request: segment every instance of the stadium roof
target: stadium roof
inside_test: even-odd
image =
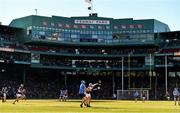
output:
[[[22,28],[13,27],[2,25],[0,25],[0,33],[15,33],[16,31],[23,30]]]
[[[170,32],[166,32],[158,33],[165,38],[165,37],[169,39],[172,37],[175,39],[180,39],[180,31],[174,31]]]

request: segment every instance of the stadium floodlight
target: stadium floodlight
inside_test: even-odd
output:
[[[37,16],[37,13],[38,9],[35,9],[35,12]]]

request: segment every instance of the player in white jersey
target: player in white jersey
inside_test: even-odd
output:
[[[138,91],[136,91],[135,90],[134,95],[135,102],[137,102],[137,101],[140,97],[140,95]]]
[[[14,104],[20,100],[24,99],[25,97],[26,99],[25,93],[25,89],[23,84],[21,84],[20,87],[19,87],[17,92],[15,101],[12,103]]]
[[[2,87],[1,94],[1,96],[2,102],[6,102],[6,98],[8,91],[7,87]]]

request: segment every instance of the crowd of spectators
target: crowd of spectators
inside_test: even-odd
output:
[[[42,57],[40,62],[42,65],[49,66],[63,66],[61,67],[65,66],[70,67],[72,66],[72,61],[68,60],[62,60],[54,58],[50,58]]]
[[[95,99],[112,99],[113,90],[112,89],[113,85],[112,80],[112,76],[100,75],[96,76],[92,75],[88,75],[85,73],[67,74],[68,73],[61,74],[63,73],[57,73],[54,71],[43,71],[39,72],[31,71],[31,73],[27,73],[25,81],[26,95],[28,99],[58,99],[60,92],[61,89],[67,89],[69,94],[68,98],[75,99],[79,98],[78,92],[79,88],[80,82],[82,79],[86,81],[86,85],[91,82],[94,83],[101,79],[102,83],[101,89],[97,91],[93,91],[92,98]],[[19,75],[16,75],[16,73],[9,72],[3,71],[5,72],[0,72],[0,88],[4,87],[8,87],[8,92],[7,97],[13,99],[14,99],[17,92],[17,90],[19,86],[22,82],[23,77]],[[152,83],[152,88],[149,92],[149,95],[150,99],[166,99],[165,96],[166,92],[165,91],[165,85],[164,78],[161,76],[157,76],[157,84]],[[149,78],[146,76],[137,76],[139,77],[130,78],[137,83],[135,87],[150,87]],[[172,100],[173,98],[172,92],[174,88],[175,87],[179,87],[180,85],[178,81],[180,77],[169,77],[168,82],[168,91],[171,97]],[[121,78],[120,76],[116,76],[115,81],[115,92],[117,88],[118,89],[121,89],[121,84],[119,84],[119,79]],[[154,83],[155,77],[151,79]],[[125,76],[125,82],[126,84],[128,79],[127,80]],[[128,88],[128,84],[123,87]],[[65,75],[67,76],[65,80]],[[132,84],[133,86],[133,81]]]
[[[159,53],[165,53],[163,54],[171,53],[180,52],[180,48],[164,48],[160,50]]]
[[[122,66],[122,65],[121,61],[117,60],[118,61],[112,60],[114,61],[110,60],[102,60],[98,61],[94,60],[96,61],[76,61],[75,63],[75,67],[83,67],[98,68],[108,68],[106,69],[111,68],[121,68]],[[131,68],[136,67],[134,68],[139,67],[143,67],[145,65],[144,62],[136,60],[132,60],[130,64],[130,67],[133,67]],[[128,68],[129,65],[127,60],[125,61],[124,62],[124,67],[127,68]]]
[[[101,55],[99,54],[106,55],[116,55],[133,54],[148,54],[156,52],[156,48],[133,48],[129,49],[125,48],[118,49],[114,48],[105,49],[101,48],[80,48],[76,47],[72,48],[68,47],[54,47],[42,46],[32,45],[29,45],[25,46],[19,46],[21,47],[17,46],[16,48],[23,49],[31,51],[47,52],[56,53],[60,53],[77,54],[96,54]]]
[[[58,98],[60,93],[60,90],[63,89],[67,89],[68,91],[68,98],[75,99],[79,98],[79,93],[78,95],[80,82],[82,78],[86,81],[87,84],[86,84],[88,87],[88,83],[93,82],[91,83],[96,83],[100,78],[98,77],[87,76],[86,74],[82,75],[76,75],[66,74],[67,78],[66,85],[65,83],[64,74],[60,74],[58,75],[54,73],[52,74],[56,77],[51,77],[49,72],[48,75],[44,74],[42,78],[42,75],[31,76],[28,78],[27,85],[27,91],[29,90],[28,94],[26,95],[30,98]],[[107,89],[105,90],[94,91],[93,94],[92,93],[94,99],[98,99],[96,98],[103,99],[107,99],[111,98],[112,86],[109,79],[105,78],[101,78],[102,82],[103,80],[103,84],[102,89]]]
[[[166,40],[166,44],[164,46],[168,48],[169,47],[176,47],[180,45],[180,39],[174,39],[172,40],[171,38],[170,40]]]
[[[79,94],[78,94],[80,82],[82,78],[88,83],[86,84],[87,86],[89,82],[96,83],[100,78],[99,77],[95,77],[84,75],[77,75],[75,76],[70,74],[68,75],[66,74],[67,75],[66,84],[64,78],[65,74],[63,74],[57,73],[54,71],[48,72],[44,71],[40,72],[31,71],[31,73],[25,73],[27,74],[26,76],[24,85],[25,85],[27,99],[57,99],[59,98],[60,90],[63,89],[67,89],[68,91],[68,98],[72,98],[76,99],[79,98]],[[17,92],[17,90],[20,84],[23,83],[23,79],[22,75],[17,75],[18,72],[6,72],[9,70],[4,70],[6,71],[0,72],[0,89],[3,87],[7,87],[8,89],[7,98],[15,99],[15,96]],[[103,88],[107,89],[100,93],[100,95],[98,91],[94,91],[93,94],[93,98],[96,98],[107,99],[111,97],[111,86],[109,86],[109,79],[103,78],[101,78],[101,79],[104,83],[102,88],[105,89]],[[97,94],[98,92],[98,96]]]
[[[7,62],[12,62],[13,63],[15,61],[28,62],[30,62],[31,58],[30,59],[30,54],[22,53],[7,52],[0,52],[0,60],[9,61]]]
[[[18,85],[20,83],[19,79],[14,76],[14,73],[8,73],[10,72],[6,73],[6,69],[2,68],[1,67],[0,74],[0,91],[2,87],[7,87],[8,91],[7,97],[12,99],[13,98],[14,98],[17,91]]]
[[[42,65],[47,66],[55,66],[68,67],[72,67],[77,68],[75,67],[86,68],[107,68],[105,69],[112,68],[121,68],[122,66],[122,61],[120,60],[65,60],[56,58],[52,58],[44,57],[42,55],[40,62]],[[134,59],[130,61],[130,62],[129,64],[128,59],[127,59],[125,60],[124,61],[124,67],[127,68],[130,66],[132,68],[142,68],[145,64],[143,60],[141,59]]]
[[[55,76],[51,73],[32,73],[35,75],[28,73],[25,86],[26,86],[27,94],[26,92],[28,98],[58,98],[59,94],[59,90],[65,87],[68,91],[70,95],[68,96],[71,98],[78,98],[78,93],[79,83],[82,76],[86,76],[83,78],[89,82],[96,81],[100,79],[103,81],[103,91],[97,95],[101,97],[106,99],[112,97],[112,80],[106,76],[100,77],[102,76],[94,77],[93,78],[91,74],[88,78],[86,73],[83,75],[69,75],[66,85],[63,77],[66,75],[60,74]],[[180,48],[167,48],[170,47],[174,47],[179,46],[180,42],[175,40],[174,43],[168,43],[165,48],[161,49],[158,51],[157,48],[130,48],[126,47],[122,48],[93,48],[67,47],[58,46],[56,47],[45,46],[31,45],[21,45],[15,42],[15,40],[14,35],[0,34],[0,40],[1,42],[0,47],[3,49],[8,48],[31,51],[45,52],[54,53],[62,53],[75,55],[125,55],[132,54],[130,55],[137,54],[152,54],[156,52],[163,53],[171,53],[180,52]],[[122,66],[121,58],[120,60],[71,60],[63,59],[56,57],[45,57],[42,55],[40,59],[40,64],[47,66],[57,66],[79,68],[105,68],[107,69],[112,68],[116,68],[120,69]],[[6,73],[3,68],[0,73],[0,89],[5,85],[8,89],[8,98],[14,98],[19,84],[22,83],[22,78],[15,76],[11,77],[12,73]],[[9,63],[10,62],[18,61],[25,62],[31,62],[31,54],[6,51],[2,50],[0,53],[0,61],[4,60]],[[130,68],[140,68],[146,65],[144,59],[131,59],[130,64],[127,57],[124,61],[124,67],[127,68],[130,66]],[[158,85],[156,91],[157,99],[163,99],[165,94],[164,83],[161,83],[162,77],[158,82]],[[165,65],[165,58],[158,57],[160,58],[155,58],[155,65]],[[175,86],[174,82],[177,78],[175,80],[171,79],[168,84],[169,92],[171,92]],[[173,59],[168,59],[168,66],[174,63]],[[140,80],[136,80],[139,86],[143,84]],[[6,44],[2,42],[14,42],[14,43],[10,44]],[[145,78],[144,81],[148,81]],[[97,93],[99,92],[94,92]]]
[[[39,99],[44,98],[58,98],[59,92],[59,91],[63,85],[62,85],[61,81],[58,81],[60,80],[54,77],[50,77],[50,74],[48,78],[46,75],[42,77],[42,75],[37,75],[35,76],[31,75],[33,76],[28,76],[26,85],[27,93],[28,98],[41,98]]]
[[[58,53],[75,53],[75,50],[72,48],[68,48],[60,47],[62,48],[58,47],[54,47],[42,46],[29,45],[26,47],[30,50],[35,51],[47,52]]]
[[[128,48],[120,49],[112,49],[114,48],[110,49],[85,49],[79,48],[77,49],[76,50],[76,54],[97,54],[112,55],[117,55],[132,54],[148,54],[153,53],[157,50],[155,49],[147,49],[143,48],[143,49],[138,48],[134,49],[126,49]]]
[[[15,41],[15,36],[14,35],[6,34],[1,34],[0,32],[0,41],[13,42]]]
[[[178,62],[180,58],[180,57],[176,57],[179,59],[175,59],[175,57],[173,56],[168,56],[167,59],[167,65],[170,65],[179,64],[179,62]],[[165,66],[166,65],[165,62],[165,56],[157,56],[155,59],[155,65],[164,65]]]
[[[157,81],[156,92],[153,93],[153,97],[154,96],[156,95],[156,99],[163,100],[167,100],[166,95],[167,91],[166,93],[165,80],[162,76],[161,78],[157,78]],[[180,78],[176,76],[177,77],[168,77],[168,85],[167,90],[170,96],[170,100],[173,100],[174,99],[173,92],[174,88],[180,88],[180,84],[179,80]]]

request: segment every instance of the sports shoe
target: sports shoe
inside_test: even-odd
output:
[[[87,107],[92,107],[89,105],[87,105]]]
[[[81,103],[80,105],[81,109],[83,106]]]

